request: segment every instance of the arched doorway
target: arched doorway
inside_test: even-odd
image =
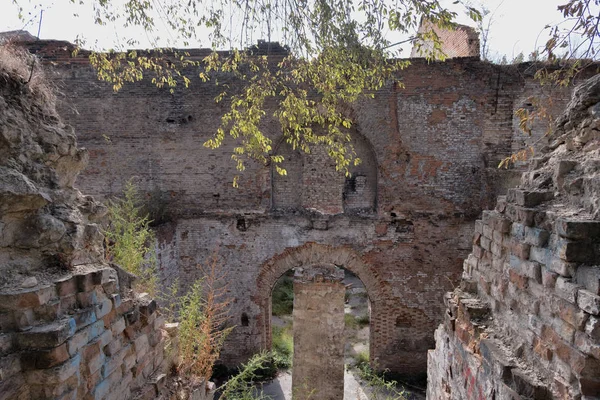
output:
[[[322,264],[331,264],[345,269],[353,273],[363,283],[370,301],[371,313],[370,312],[369,350],[370,362],[376,361],[392,340],[392,334],[394,327],[394,321],[385,314],[391,297],[389,293],[389,285],[380,279],[376,268],[366,263],[350,246],[336,247],[314,243],[307,243],[301,246],[288,249],[262,265],[256,282],[257,286],[257,294],[254,299],[261,311],[258,317],[258,322],[261,338],[261,348],[266,349],[271,349],[272,342],[271,311],[271,295],[277,281],[282,276],[288,271],[298,267]]]

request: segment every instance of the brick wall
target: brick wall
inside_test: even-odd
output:
[[[463,25],[457,25],[454,30],[448,29],[443,29],[426,19],[422,19],[418,30],[418,34],[423,34],[429,31],[434,31],[441,43],[443,52],[448,58],[463,57],[479,57],[480,53],[480,46],[479,35],[475,29],[471,27]],[[433,44],[429,41],[420,41],[420,43],[413,46],[411,53],[411,58],[427,56],[427,52],[433,50]]]
[[[124,299],[120,297],[118,277],[113,267],[95,268],[62,277],[57,281],[39,288],[0,294],[1,332],[0,338],[2,374],[0,382],[0,399],[129,399],[136,395],[153,398],[158,394],[165,375],[160,373],[167,370],[164,351],[166,334],[163,330],[164,318],[156,314],[156,303],[147,296]]]
[[[377,282],[368,293],[372,299],[374,289],[382,296],[372,311],[371,357],[376,357],[381,367],[411,374],[425,373],[427,350],[433,346],[432,333],[444,315],[442,297],[460,277],[462,261],[469,251],[474,218],[514,181],[514,172],[495,169],[500,159],[512,152],[512,142],[518,136],[512,116],[519,96],[538,93],[523,70],[530,66],[498,67],[470,58],[453,59],[445,63],[429,63],[417,59],[393,81],[369,98],[352,106],[354,142],[363,164],[357,166],[351,179],[337,176],[318,151],[303,156],[280,144],[289,176],[279,177],[268,167],[249,163],[237,189],[230,184],[237,171],[230,158],[233,142],[228,138],[221,149],[210,150],[201,146],[216,130],[226,105],[213,103],[218,90],[211,84],[193,80],[190,90],[176,89],[173,94],[144,82],[127,86],[115,94],[108,85],[97,81],[93,71],[80,60],[52,52],[51,75],[64,94],[60,112],[77,131],[80,142],[90,150],[90,165],[78,180],[79,187],[102,198],[118,195],[126,181],[133,177],[151,204],[160,204],[167,222],[158,228],[161,273],[171,281],[178,275],[184,289],[198,274],[198,266],[217,248],[230,277],[232,296],[236,299],[232,312],[234,324],[245,313],[250,323],[235,328],[224,348],[223,359],[228,363],[237,363],[270,343],[269,298],[271,287],[284,270],[263,285],[264,270],[284,254],[300,254],[307,248],[319,247],[324,253],[348,252],[364,266],[358,273],[363,282]],[[269,110],[263,125],[266,133],[276,144],[281,136]],[[301,264],[290,262],[287,269]]]
[[[600,270],[597,266],[600,260],[600,221],[598,163],[600,156],[599,114],[600,80],[597,76],[579,88],[553,135],[554,140],[542,155],[531,162],[529,172],[524,174],[519,188],[509,190],[508,195],[499,198],[495,210],[484,212],[481,220],[476,222],[472,253],[465,259],[463,277],[459,290],[447,294],[445,320],[436,332],[436,350],[429,353],[428,370],[428,399],[447,399],[529,398],[538,399],[590,399],[600,397]]]

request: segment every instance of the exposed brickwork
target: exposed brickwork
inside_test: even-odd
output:
[[[0,399],[49,399],[65,398],[74,399],[92,398],[97,399],[129,399],[147,385],[157,394],[150,382],[153,374],[165,368],[164,341],[162,328],[165,319],[157,315],[155,303],[145,296],[134,302],[131,298],[123,301],[119,295],[118,279],[114,269],[106,267],[63,277],[59,282],[30,290],[22,290],[9,294],[0,294],[0,310],[2,317],[2,356],[0,360],[3,366],[0,387]],[[22,315],[31,315],[26,321]],[[84,285],[78,284],[87,281],[91,283]]]
[[[538,399],[591,399],[600,396],[600,340],[596,327],[600,312],[599,271],[600,253],[600,219],[598,169],[600,157],[600,135],[596,129],[600,124],[600,76],[595,76],[579,88],[563,117],[559,121],[554,140],[541,157],[533,160],[518,189],[511,189],[506,197],[500,197],[495,210],[484,212],[481,220],[476,222],[473,243],[473,251],[465,261],[462,281],[459,289],[447,294],[445,321],[436,332],[436,350],[429,353],[428,380],[428,399],[449,399],[529,398]]]
[[[479,57],[480,53],[480,45],[479,36],[476,30],[471,27],[463,25],[457,25],[455,29],[444,29],[432,23],[427,19],[423,19],[419,27],[418,32],[420,34],[433,30],[442,44],[443,52],[448,58],[463,57]],[[414,45],[411,54],[411,58],[420,57],[424,56],[433,49],[433,45],[429,42],[425,42],[418,45]]]
[[[131,399],[139,391],[156,396],[157,390],[150,378],[164,367],[163,319],[157,315],[155,302],[146,295],[131,299],[127,285],[120,286],[118,271],[104,261],[103,238],[96,222],[107,212],[105,207],[72,187],[75,178],[87,161],[87,152],[77,147],[74,134],[63,123],[54,110],[53,99],[39,75],[29,82],[15,70],[6,68],[0,63],[0,216],[0,399]],[[12,58],[12,65],[18,65],[19,55],[2,54]],[[22,69],[31,70],[28,63]]]
[[[497,170],[498,161],[512,152],[512,142],[518,135],[512,113],[519,104],[516,99],[538,93],[528,82],[532,80],[530,65],[504,67],[490,65],[471,58],[457,58],[443,64],[413,60],[412,65],[373,96],[350,107],[354,120],[351,135],[363,164],[357,166],[351,179],[336,174],[318,151],[303,156],[280,144],[289,175],[281,178],[268,166],[249,164],[236,190],[230,183],[237,171],[230,158],[233,142],[228,138],[221,149],[209,150],[201,145],[215,132],[226,105],[213,103],[218,90],[213,84],[193,80],[190,90],[176,89],[173,95],[146,82],[127,86],[115,95],[109,85],[98,82],[93,71],[79,58],[73,58],[56,43],[34,43],[34,50],[48,57],[53,78],[65,94],[60,112],[77,130],[80,142],[90,150],[90,165],[77,182],[86,191],[103,198],[120,194],[124,183],[133,176],[151,204],[159,206],[168,222],[160,226],[158,242],[161,272],[171,281],[177,275],[184,286],[199,275],[197,266],[217,247],[230,273],[231,291],[237,298],[232,310],[235,324],[245,313],[249,325],[238,324],[225,345],[222,358],[228,363],[236,363],[270,344],[269,291],[283,269],[263,283],[264,270],[283,254],[299,253],[316,245],[333,253],[351,251],[364,267],[357,273],[366,285],[373,304],[371,319],[371,354],[381,367],[415,375],[426,370],[426,350],[434,345],[432,335],[443,314],[442,294],[460,277],[462,260],[469,250],[473,219],[514,181],[515,172]],[[282,140],[270,109],[263,124],[265,133],[277,143]],[[198,59],[207,52],[195,50],[191,56]],[[219,81],[237,86],[226,76]]]

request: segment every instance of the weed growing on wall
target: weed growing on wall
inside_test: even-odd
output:
[[[107,244],[106,249],[106,258],[138,277],[134,289],[146,292],[153,296],[156,294],[157,286],[156,257],[153,245],[154,239],[154,234],[150,228],[150,220],[141,211],[142,207],[136,187],[131,180],[126,183],[122,198],[112,199],[108,205],[110,222],[104,232]]]
[[[230,299],[226,297],[227,286],[224,285],[225,277],[215,252],[205,267],[202,267],[203,277],[195,282],[187,293],[181,297],[179,305],[179,350],[180,362],[178,366],[179,372],[185,375],[198,378],[206,383],[213,373],[213,368],[219,357],[224,340],[234,327],[226,327],[229,317]]]

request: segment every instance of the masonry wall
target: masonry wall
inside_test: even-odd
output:
[[[130,276],[115,266],[107,264],[104,258],[103,239],[98,222],[106,213],[106,207],[73,187],[76,176],[87,163],[88,152],[78,147],[72,129],[63,123],[54,107],[55,98],[37,63],[28,55],[3,47],[0,69],[0,399],[110,399],[155,398],[164,383],[166,365],[164,350],[166,335],[163,330],[164,320],[157,315],[155,302],[146,295],[134,296],[130,289]],[[36,72],[30,77],[32,63]]]
[[[484,211],[482,219],[476,222],[472,253],[466,259],[460,288],[445,296],[446,310],[444,323],[436,330],[436,349],[428,354],[428,399],[591,399],[600,396],[600,218],[598,163],[600,159],[600,75],[585,83],[578,89],[552,137],[553,141],[538,158],[533,159],[518,188],[509,190],[508,195],[500,197],[494,210]]]
[[[531,76],[525,71],[529,66],[498,67],[469,58],[429,64],[419,59],[373,96],[351,107],[354,123],[351,134],[364,160],[351,180],[333,174],[317,153],[303,156],[283,147],[282,154],[290,156],[287,177],[277,177],[270,167],[251,163],[241,177],[239,189],[231,187],[236,165],[230,160],[232,141],[228,138],[221,149],[210,150],[201,146],[215,131],[227,104],[214,104],[215,86],[193,80],[190,90],[176,89],[173,94],[144,82],[126,86],[118,94],[96,79],[92,70],[80,59],[71,59],[68,51],[61,52],[53,43],[37,43],[34,50],[52,62],[52,77],[65,94],[60,112],[77,130],[80,142],[90,150],[90,165],[77,182],[85,190],[103,198],[118,195],[127,179],[133,178],[145,194],[157,225],[161,272],[169,282],[178,276],[184,287],[200,275],[197,267],[217,248],[231,280],[233,323],[238,324],[224,347],[223,360],[229,364],[245,360],[250,354],[270,345],[269,306],[265,299],[283,270],[270,270],[280,259],[318,247],[318,256],[335,258],[327,253],[351,254],[345,261],[360,259],[361,270],[357,272],[362,281],[375,282],[368,295],[378,297],[371,316],[371,357],[381,367],[408,374],[424,374],[426,367],[426,351],[434,345],[432,335],[443,314],[442,295],[460,278],[462,260],[470,249],[474,218],[515,180],[514,172],[496,170],[500,160],[511,153],[516,132],[512,113]],[[278,143],[280,132],[268,113],[263,125],[266,133]],[[284,263],[290,268],[301,266],[306,261],[296,260]],[[237,323],[243,313],[249,318],[247,327]],[[226,76],[219,79],[236,87]],[[193,57],[202,57],[202,51],[192,52]]]

